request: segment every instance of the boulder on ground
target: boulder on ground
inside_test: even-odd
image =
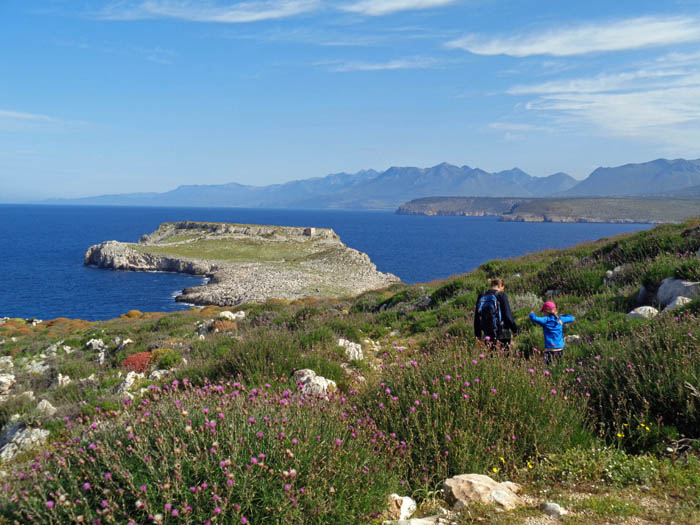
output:
[[[656,308],[649,306],[641,306],[636,308],[627,314],[627,319],[638,318],[650,319],[656,316],[659,312]]]
[[[43,360],[39,361],[33,360],[28,364],[27,363],[25,370],[29,373],[42,375],[50,369],[50,365]]]
[[[309,369],[303,369],[295,371],[294,376],[297,383],[301,384],[303,392],[308,394],[325,395],[329,393],[329,391],[337,388],[336,383],[332,380],[327,379],[321,376],[317,376],[313,370]]]
[[[164,377],[171,373],[171,371],[169,370],[164,369],[160,369],[158,370],[154,370],[154,371],[150,373],[149,378],[151,380],[159,380]]]
[[[564,337],[564,343],[567,345],[581,343],[582,339],[580,335],[573,334]]]
[[[663,305],[668,305],[677,297],[686,297],[692,299],[700,297],[700,282],[694,282],[670,277],[663,280],[660,285],[656,295],[657,301]]]
[[[49,416],[53,416],[57,410],[49,401],[44,399],[44,400],[40,401],[37,407],[37,411],[44,415]]]
[[[640,305],[648,304],[655,299],[655,294],[649,290],[643,285],[642,285],[637,295],[636,299],[636,303]]]
[[[37,429],[31,429],[22,422],[16,422],[6,426],[0,434],[0,461],[5,462],[14,458],[19,452],[30,449],[32,447],[44,443],[49,434],[49,430]]]
[[[402,497],[395,493],[388,496],[388,507],[386,514],[387,519],[392,520],[406,520],[417,510],[416,502],[408,496]]]
[[[131,370],[126,376],[126,377],[118,389],[118,393],[127,393],[131,389],[133,385],[136,381],[145,377],[143,373],[138,373]]]
[[[0,394],[3,394],[9,391],[9,389],[16,383],[16,379],[14,374],[0,374]]]
[[[56,385],[59,387],[63,387],[68,385],[72,382],[71,378],[67,375],[63,375],[59,373],[56,380]]]
[[[232,321],[238,320],[240,319],[244,319],[246,315],[245,311],[233,312],[226,310],[219,313],[218,318],[223,320]]]
[[[106,347],[105,343],[100,339],[96,339],[94,338],[89,340],[86,344],[86,348],[89,350],[97,351],[104,350]]]
[[[14,368],[13,360],[12,356],[4,356],[0,357],[0,371],[4,371],[11,372]]]
[[[663,313],[672,311],[677,309],[693,301],[692,299],[681,296],[677,297],[663,309]]]
[[[467,506],[472,503],[491,504],[497,504],[505,510],[511,510],[526,503],[517,494],[520,490],[520,485],[508,482],[500,483],[485,475],[477,474],[462,474],[448,479],[443,482],[443,489],[446,501],[457,509]]]
[[[557,518],[561,518],[569,512],[558,504],[550,502],[540,504],[540,508],[544,513],[548,515]]]
[[[341,338],[338,341],[338,346],[345,348],[345,354],[348,359],[353,360],[363,360],[363,354],[362,347],[360,344]]]

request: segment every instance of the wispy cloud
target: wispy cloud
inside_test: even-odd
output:
[[[553,131],[553,128],[545,126],[540,126],[532,124],[523,123],[501,122],[500,121],[489,124],[489,128],[500,131],[513,132],[521,132],[519,133],[527,132],[544,131],[549,132]]]
[[[196,22],[231,23],[241,23],[286,18],[316,10],[321,6],[321,0],[272,0],[240,2],[224,6],[209,3],[178,0],[146,0],[138,2],[119,2],[109,5],[95,15],[98,19],[109,20],[135,20],[161,18],[170,18]]]
[[[314,65],[326,67],[333,72],[364,72],[411,69],[429,69],[438,67],[442,62],[437,59],[430,57],[412,57],[408,58],[396,59],[383,62],[366,62],[356,61],[342,62],[334,61],[318,62]]]
[[[380,16],[402,11],[431,9],[448,5],[457,1],[455,0],[360,0],[360,1],[342,6],[341,9],[348,12],[357,13],[370,16]]]
[[[655,144],[697,150],[700,139],[700,68],[678,68],[676,63],[668,63],[668,68],[655,68],[656,63],[650,63],[646,68],[613,74],[604,74],[593,77],[571,79],[511,88],[508,92],[513,95],[535,95],[534,99],[527,101],[524,106],[527,110],[551,117],[556,121],[592,125],[602,133],[613,136],[644,139]]]
[[[700,19],[687,17],[641,17],[604,23],[592,23],[511,36],[494,37],[472,34],[445,43],[446,48],[465,50],[480,55],[506,55],[521,57],[536,55],[569,56],[598,52],[629,50],[700,41]]]
[[[640,88],[642,83],[647,86],[666,86],[671,76],[680,79],[688,76],[688,71],[678,69],[657,71],[649,70],[641,70],[611,74],[605,74],[590,78],[565,79],[532,85],[521,85],[510,88],[507,92],[514,95],[523,94],[546,94],[569,93],[593,93]]]
[[[57,120],[46,115],[8,110],[4,110],[0,109],[0,120],[8,121],[23,122],[46,123],[57,122]]]

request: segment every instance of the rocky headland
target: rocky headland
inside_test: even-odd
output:
[[[114,270],[178,272],[209,277],[209,281],[204,285],[187,288],[175,300],[200,305],[232,306],[249,302],[262,302],[271,298],[291,300],[307,297],[335,297],[356,295],[369,290],[381,288],[400,281],[395,275],[378,271],[367,255],[346,246],[332,229],[271,226],[183,221],[163,224],[153,233],[142,236],[138,243],[110,241],[91,246],[85,254],[85,264]]]
[[[402,205],[396,210],[397,214],[412,215],[499,216],[501,221],[516,222],[606,223],[679,223],[698,214],[700,207],[700,201],[691,197],[686,199],[650,198],[621,198],[593,197],[571,198],[567,197],[555,198],[514,198],[478,197],[430,197],[413,200]]]

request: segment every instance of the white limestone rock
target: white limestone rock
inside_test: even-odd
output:
[[[402,497],[395,493],[388,496],[388,502],[387,517],[392,520],[407,520],[416,511],[417,507],[416,502],[411,498],[407,496]]]
[[[511,510],[526,503],[517,494],[520,489],[519,485],[512,483],[500,483],[487,476],[479,474],[463,474],[448,479],[443,482],[443,489],[446,501],[458,510],[467,506],[471,503],[492,504],[497,504],[505,510]]]
[[[547,502],[540,505],[540,509],[546,514],[556,518],[560,518],[568,514],[568,511],[559,505],[558,503]]]
[[[12,356],[4,356],[0,357],[0,371],[7,372],[12,372],[14,368],[14,365]]]
[[[42,414],[48,416],[53,416],[57,410],[49,401],[44,399],[44,400],[40,401],[37,406],[37,410]]]
[[[324,396],[328,394],[331,390],[335,390],[337,387],[336,383],[332,380],[327,379],[321,376],[317,376],[313,370],[309,369],[303,369],[295,371],[294,376],[296,382],[302,385],[302,389],[304,393]]]
[[[234,321],[246,318],[246,312],[244,311],[233,312],[226,310],[219,313],[218,319],[230,321]]]
[[[131,370],[126,376],[124,380],[118,389],[118,393],[125,394],[132,388],[134,383],[138,380],[142,379],[146,376],[142,373],[138,373]]]
[[[565,345],[576,344],[581,343],[582,339],[580,335],[573,334],[564,337],[564,341]]]
[[[148,378],[151,380],[159,380],[168,375],[171,373],[170,370],[162,369],[158,369],[160,370],[154,370],[154,371],[150,373]]]
[[[18,453],[44,443],[49,435],[49,431],[41,429],[31,429],[21,422],[9,424],[5,427],[0,435],[0,462],[6,462],[14,458]]]
[[[89,350],[97,351],[101,351],[106,349],[106,345],[101,339],[97,339],[93,338],[95,339],[90,339],[86,344],[86,348]]]
[[[663,280],[657,292],[657,301],[663,305],[669,305],[676,297],[686,297],[692,299],[700,297],[700,282],[693,282],[669,277]]]
[[[629,319],[635,318],[639,318],[650,319],[658,315],[659,311],[655,308],[650,306],[641,306],[628,313],[626,317]]]
[[[119,344],[117,348],[118,351],[125,349],[128,345],[133,344],[134,341],[129,338],[127,338],[122,341]]]
[[[360,344],[341,338],[338,341],[338,346],[345,348],[345,353],[346,357],[350,360],[363,360],[363,354],[362,347]]]
[[[677,297],[663,309],[662,313],[670,312],[679,308],[693,301],[687,297],[681,296]]]
[[[15,383],[16,379],[14,374],[0,374],[0,394],[6,394]]]
[[[67,375],[63,375],[59,373],[56,380],[56,385],[59,387],[64,387],[72,383],[72,382],[71,378]]]
[[[27,364],[25,368],[26,372],[40,375],[45,373],[50,370],[50,365],[43,360],[39,361],[33,360],[28,364]]]

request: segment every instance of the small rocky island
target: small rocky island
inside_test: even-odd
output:
[[[201,305],[232,306],[249,302],[260,302],[273,298],[291,300],[307,297],[330,297],[353,296],[369,290],[385,287],[401,280],[393,274],[379,272],[366,254],[347,247],[332,229],[182,221],[163,224],[153,233],[142,236],[138,243],[111,241],[92,246],[86,252],[84,263],[91,266],[116,270],[177,272],[209,277],[205,285],[187,288],[177,297],[177,301]]]

